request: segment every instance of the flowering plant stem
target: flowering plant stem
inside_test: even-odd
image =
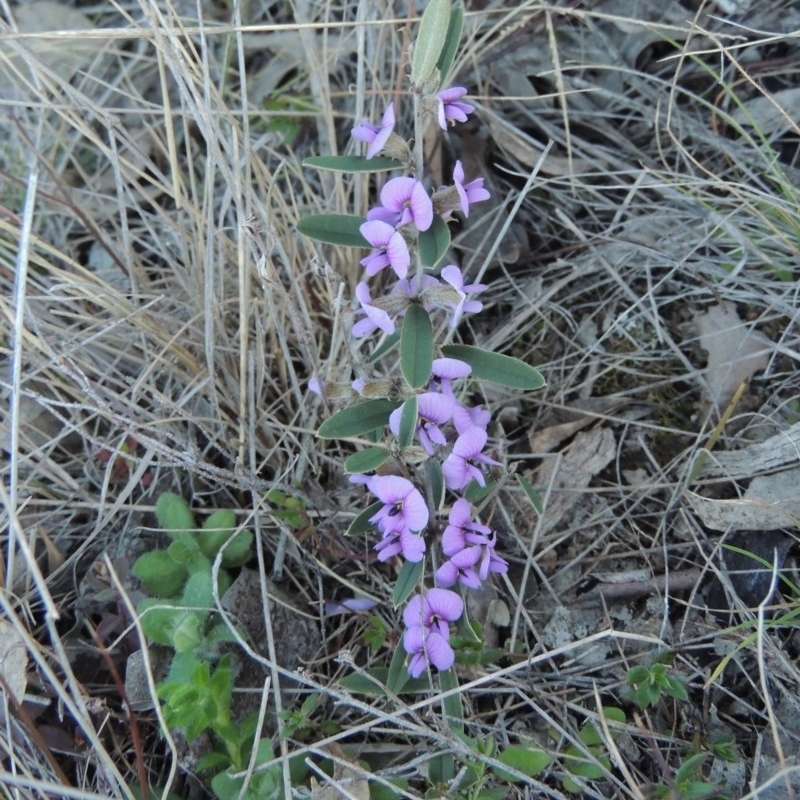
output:
[[[451,625],[461,620],[470,637],[475,633],[465,621],[463,592],[480,587],[493,574],[505,574],[509,563],[497,552],[498,534],[478,519],[470,497],[492,487],[483,470],[503,465],[488,453],[490,411],[470,404],[462,382],[474,377],[529,390],[545,385],[538,371],[521,361],[470,346],[446,344],[464,316],[481,312],[483,303],[474,298],[488,287],[466,282],[457,264],[441,265],[450,246],[449,226],[457,214],[467,219],[472,205],[489,198],[482,176],[467,180],[461,161],[455,161],[452,184],[431,192],[424,162],[425,133],[435,122],[444,132],[473,113],[463,87],[440,88],[455,56],[464,13],[452,8],[449,0],[432,0],[422,18],[412,57],[413,146],[396,131],[398,109],[391,102],[377,125],[366,118],[352,128],[352,138],[367,145],[366,157],[316,157],[307,162],[317,168],[363,170],[373,162],[382,169],[401,169],[404,173],[388,178],[380,192],[380,200],[358,227],[364,246],[373,248],[360,262],[366,272],[356,288],[357,307],[350,335],[361,345],[377,335],[383,336],[369,362],[381,365],[399,341],[399,374],[375,374],[346,383],[327,384],[314,377],[309,388],[333,401],[360,396],[363,402],[339,411],[323,423],[318,434],[325,438],[368,436],[379,445],[347,459],[351,482],[364,487],[379,501],[356,518],[350,532],[378,532],[374,550],[378,564],[401,563],[392,602],[403,607],[403,645],[409,675],[415,679],[433,668],[446,673],[449,689],[457,684]],[[345,222],[351,241],[335,240],[341,244],[358,244],[352,217],[322,215],[301,221],[299,230],[324,241]],[[447,717],[461,716],[456,701],[444,705]],[[388,292],[382,279],[389,273],[395,282]],[[437,543],[442,556],[428,558]]]

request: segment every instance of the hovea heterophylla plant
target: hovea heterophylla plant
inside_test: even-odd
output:
[[[492,575],[508,571],[496,531],[481,522],[469,497],[474,486],[491,488],[488,469],[503,468],[489,441],[490,410],[470,404],[465,389],[469,380],[489,381],[526,392],[544,386],[542,375],[524,361],[469,345],[447,343],[463,318],[483,311],[481,295],[491,287],[468,279],[457,264],[444,262],[451,243],[449,224],[458,216],[467,219],[472,205],[490,198],[482,176],[466,175],[461,161],[456,161],[450,185],[433,188],[421,144],[426,127],[447,131],[474,112],[464,87],[446,85],[446,78],[457,54],[464,14],[448,0],[431,0],[425,10],[412,48],[410,97],[414,102],[388,102],[379,120],[362,119],[352,128],[353,150],[364,149],[364,155],[316,156],[303,162],[314,169],[382,173],[378,202],[365,212],[317,215],[299,220],[298,231],[321,242],[362,249],[358,258],[365,271],[356,288],[351,334],[370,367],[384,366],[384,375],[363,376],[349,385],[328,383],[315,376],[309,387],[334,402],[350,394],[361,397],[324,420],[317,434],[328,439],[368,438],[374,444],[346,458],[345,473],[377,499],[356,516],[347,534],[378,534],[374,547],[377,562],[401,561],[391,602],[403,608],[403,650],[388,670],[395,684],[400,657],[413,680],[434,669],[451,676],[455,657],[450,628],[464,616],[463,591],[477,588]],[[442,534],[441,548],[431,560],[438,534]]]

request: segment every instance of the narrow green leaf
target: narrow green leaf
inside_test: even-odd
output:
[[[442,703],[445,720],[451,730],[457,733],[464,733],[464,715],[461,695],[456,693],[443,698]],[[455,669],[452,667],[439,673],[440,684],[443,692],[458,688],[459,684]]]
[[[541,772],[551,764],[553,759],[551,755],[541,750],[518,745],[510,745],[498,755],[498,760],[507,766],[528,777],[533,777]],[[512,782],[520,779],[512,774],[499,769],[495,771],[501,780]]]
[[[528,498],[537,514],[541,516],[543,509],[543,504],[541,499],[533,486],[521,474],[517,473],[516,476],[518,482]]]
[[[382,157],[375,157],[368,159],[362,156],[352,155],[341,155],[339,156],[314,156],[305,158],[302,163],[306,167],[313,167],[322,170],[340,172],[376,172],[403,168],[403,162],[397,159]]]
[[[369,243],[361,234],[359,229],[366,219],[353,215],[331,214],[313,215],[300,219],[297,224],[298,231],[309,237],[328,244],[364,248],[370,247]]]
[[[450,246],[451,237],[449,226],[440,216],[435,215],[433,222],[427,230],[420,233],[418,241],[419,247],[419,256],[423,266],[430,269],[436,266],[446,254]]]
[[[373,351],[368,360],[369,363],[373,363],[397,345],[400,339],[400,331],[396,331],[395,333],[385,337],[382,343]]]
[[[370,670],[369,673],[353,673],[342,678],[338,682],[341,687],[355,694],[361,694],[381,696],[386,696],[386,669],[381,669]]]
[[[697,753],[685,759],[675,773],[674,780],[679,785],[694,778],[708,757],[708,753]]]
[[[472,377],[491,381],[504,386],[524,390],[535,390],[545,386],[545,380],[539,371],[519,359],[501,354],[489,352],[473,346],[455,344],[442,347],[444,355],[466,361],[472,368]]]
[[[464,498],[474,505],[478,504],[490,494],[495,489],[495,482],[487,477],[485,485],[481,486],[476,480],[472,479],[463,491]]]
[[[358,535],[369,532],[373,527],[373,523],[370,522],[370,518],[384,505],[379,501],[374,502],[357,515],[346,531],[345,536],[351,536]]]
[[[451,0],[430,0],[423,14],[413,51],[411,78],[414,85],[419,87],[431,77],[442,52],[449,26],[451,11]]]
[[[416,395],[408,398],[403,404],[401,413],[398,437],[398,442],[401,448],[407,448],[412,444],[416,430],[418,413],[418,400]]]
[[[444,485],[441,462],[435,458],[427,459],[426,468],[428,475],[432,503],[434,510],[438,511],[441,507],[444,497]]]
[[[358,452],[350,456],[345,460],[344,465],[345,472],[349,474],[355,474],[368,473],[374,471],[386,461],[390,455],[389,451],[384,448],[378,447],[373,447]]]
[[[455,762],[451,753],[450,752],[440,753],[431,758],[428,763],[428,776],[431,783],[435,785],[443,785],[449,783],[455,775]]]
[[[404,318],[400,343],[400,363],[404,378],[413,389],[420,389],[430,380],[433,357],[433,331],[430,319],[426,310],[421,305],[411,304],[408,309]]]
[[[404,603],[417,588],[423,571],[424,559],[415,563],[407,560],[403,565],[396,580],[392,598],[393,606],[397,608]]]
[[[371,668],[367,674],[350,674],[339,680],[338,684],[354,693],[377,695],[385,695],[388,684],[388,668],[382,667]],[[423,673],[418,679],[409,679],[402,689],[402,694],[419,694],[429,692],[431,688],[430,681],[427,674]]]
[[[448,76],[460,44],[464,17],[464,10],[459,6],[452,9],[444,44],[437,63],[437,67],[439,71],[443,85],[447,85]]]
[[[365,401],[337,412],[327,420],[323,422],[318,431],[318,436],[325,439],[346,438],[359,435],[386,425],[390,414],[400,403],[383,398],[378,398]]]
[[[406,658],[407,654],[402,646],[396,648],[391,660],[387,677],[387,686],[394,694],[399,694],[410,679],[410,675],[405,665]]]

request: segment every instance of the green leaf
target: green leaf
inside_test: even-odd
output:
[[[416,430],[418,414],[418,400],[416,394],[406,400],[402,406],[398,436],[398,442],[401,448],[407,448],[412,444]]]
[[[162,529],[168,534],[192,531],[196,528],[195,521],[188,505],[184,499],[177,494],[166,492],[159,496],[156,505],[156,517]]]
[[[405,602],[408,597],[417,589],[423,571],[424,559],[416,563],[407,561],[403,564],[396,580],[392,598],[393,605],[396,609]]]
[[[182,601],[186,606],[197,608],[210,609],[213,605],[212,576],[210,570],[195,573],[191,575],[187,581],[182,594]]]
[[[564,767],[571,773],[576,776],[591,780],[598,780],[605,776],[610,767],[610,763],[607,757],[598,757],[597,760],[589,759],[577,748],[573,746],[568,746],[562,755]]]
[[[614,706],[602,707],[602,715],[606,720],[620,724],[625,724],[627,719],[626,715],[623,709]],[[615,731],[611,728],[612,738]]]
[[[435,215],[432,224],[427,230],[420,233],[418,238],[419,254],[422,265],[427,268],[431,269],[439,263],[448,251],[451,241],[451,234],[447,223],[439,216]]]
[[[304,167],[314,167],[318,169],[339,172],[376,172],[397,169],[401,169],[405,166],[402,161],[396,159],[384,157],[374,157],[370,159],[361,156],[351,155],[342,155],[340,156],[314,156],[305,158],[302,163]]]
[[[428,313],[421,305],[411,304],[408,309],[404,318],[401,334],[400,347],[400,364],[405,380],[414,389],[420,389],[430,380],[433,357],[433,330]]]
[[[172,632],[183,611],[169,606],[164,607],[164,601],[156,598],[147,598],[137,605],[137,612],[143,630],[148,639],[157,644],[172,645]]]
[[[471,504],[475,505],[479,503],[491,493],[495,487],[495,482],[490,479],[486,479],[485,486],[481,486],[477,481],[472,479],[462,493],[465,499],[467,499]]]
[[[359,535],[371,531],[374,526],[370,520],[380,509],[383,505],[382,501],[377,501],[371,504],[357,515],[348,528],[345,534],[347,536]]]
[[[345,472],[349,474],[359,474],[372,472],[382,465],[390,456],[389,451],[384,448],[378,447],[373,447],[358,452],[350,456],[345,460],[344,465]]]
[[[357,694],[363,694],[385,696],[388,683],[388,667],[372,668],[366,673],[353,673],[339,680],[339,685],[351,692]],[[429,692],[431,688],[430,680],[425,672],[419,678],[409,679],[402,689],[402,694],[420,694]]]
[[[174,561],[165,550],[155,550],[141,555],[134,564],[132,570],[133,575],[140,580],[145,588],[150,594],[165,597],[171,597],[179,594],[188,574],[185,565]]]
[[[449,73],[460,44],[463,25],[464,13],[463,9],[459,5],[451,10],[451,12],[444,44],[437,63],[437,67],[441,77],[442,85],[446,85]]]
[[[407,654],[402,646],[397,646],[393,654],[388,671],[386,684],[389,690],[395,694],[399,694],[410,679],[410,675],[405,665],[406,658]]]
[[[198,542],[201,552],[212,561],[219,550],[231,535],[236,526],[235,514],[232,509],[223,509],[215,512],[205,521],[198,537]]]
[[[222,566],[228,568],[241,566],[248,562],[253,556],[253,550],[254,536],[253,532],[247,529],[242,529],[235,536],[224,548],[222,556]]]
[[[505,765],[512,768],[528,777],[532,777],[540,773],[552,763],[552,756],[541,750],[520,745],[511,745],[502,751],[498,756],[498,760]],[[510,773],[497,769],[496,773],[500,779],[509,782],[520,780]]]
[[[473,346],[456,344],[443,346],[442,350],[444,355],[462,360],[469,364],[472,368],[472,377],[487,380],[511,388],[526,390],[535,390],[545,386],[545,380],[539,371],[519,359],[501,354],[489,352]]]
[[[664,689],[666,693],[675,699],[680,701],[684,701],[688,700],[688,694],[685,686],[681,680],[673,676],[667,676],[666,681],[666,685]]]
[[[452,753],[440,753],[431,758],[428,763],[428,778],[432,784],[447,784],[452,780],[455,774],[455,762]]]
[[[528,498],[537,514],[541,516],[543,509],[543,504],[541,499],[535,489],[529,481],[517,472],[516,477],[518,482]]]
[[[645,667],[641,665],[638,665],[631,668],[626,675],[626,682],[631,685],[636,685],[649,680],[650,674],[649,670]]]
[[[400,331],[396,331],[395,333],[385,337],[381,344],[377,346],[368,359],[368,363],[373,363],[387,353],[397,345],[400,339]]]
[[[457,733],[464,733],[464,714],[461,696],[458,692],[443,698],[442,703],[445,720],[451,730]],[[459,684],[455,670],[452,667],[439,673],[439,677],[441,688],[443,692],[458,688]]]
[[[675,782],[681,789],[681,784],[695,778],[707,758],[708,753],[698,753],[687,758],[676,771],[674,777]]]
[[[205,615],[200,612],[183,611],[171,632],[171,645],[178,653],[191,652],[196,652],[202,641],[202,631]]]
[[[382,398],[368,400],[337,412],[321,425],[317,435],[321,438],[329,439],[353,437],[385,426],[392,411],[400,405],[400,401],[392,401]]]
[[[364,673],[353,673],[342,678],[338,682],[341,687],[355,694],[361,694],[381,696],[386,696],[386,683],[387,671],[384,667],[383,669],[374,669]]]
[[[426,466],[433,508],[437,511],[441,508],[442,503],[444,499],[444,483],[442,471],[441,462],[435,458],[427,459]]]
[[[411,77],[412,83],[418,88],[432,76],[438,62],[443,49],[448,31],[451,12],[451,0],[430,0],[423,14],[413,50]]]
[[[365,218],[352,215],[331,214],[306,216],[297,222],[298,231],[309,237],[325,243],[353,247],[367,248],[371,245],[361,234],[359,228],[365,222]]]

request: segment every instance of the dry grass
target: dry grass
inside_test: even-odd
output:
[[[15,685],[44,700],[21,709],[3,692],[0,789],[5,797],[127,797],[145,767],[152,785],[189,791],[150,711],[130,718],[108,664],[122,668],[134,637],[130,626],[99,645],[90,630],[102,622],[101,587],[132,611],[127,564],[156,541],[152,508],[162,491],[182,493],[200,514],[229,506],[258,536],[260,569],[280,581],[302,612],[319,617],[324,601],[361,591],[381,601],[377,612],[393,632],[392,572],[365,565],[369,544],[341,537],[360,502],[340,473],[344,448],[313,436],[328,411],[305,387],[312,374],[346,381],[364,365],[348,341],[349,302],[360,268],[352,252],[314,246],[293,231],[299,217],[330,211],[364,212],[370,200],[368,179],[302,169],[303,156],[346,151],[353,119],[377,115],[388,95],[405,89],[406,4],[347,6],[303,0],[289,19],[284,4],[142,3],[83,8],[84,17],[47,15],[52,35],[24,35],[10,25],[12,10],[0,3],[0,186],[0,266],[5,374],[3,525],[0,600],[2,633],[29,661]],[[526,498],[507,481],[486,508],[513,564],[512,577],[496,587],[512,618],[501,634],[523,653],[495,667],[465,670],[461,690],[471,735],[499,743],[533,741],[558,754],[571,744],[596,761],[577,736],[602,705],[619,704],[626,669],[660,649],[673,648],[692,701],[629,713],[623,731],[602,733],[614,766],[580,796],[644,798],[717,733],[729,735],[744,770],[740,778],[718,758],[705,765],[731,796],[785,796],[798,787],[798,729],[791,724],[797,638],[771,629],[762,607],[751,614],[752,627],[726,632],[701,612],[721,535],[703,526],[684,501],[687,485],[704,495],[735,497],[748,482],[698,481],[690,466],[716,429],[715,450],[729,450],[785,432],[798,421],[800,200],[796,84],[800,14],[791,3],[775,3],[724,22],[726,3],[708,4],[694,16],[677,2],[661,9],[588,3],[579,10],[530,2],[469,9],[457,76],[476,100],[479,118],[430,157],[443,183],[455,158],[486,174],[494,199],[463,228],[458,253],[470,276],[491,284],[486,311],[463,328],[465,340],[528,359],[545,373],[549,386],[535,397],[485,392],[498,417],[493,434],[515,468],[534,483],[546,506],[533,523]],[[335,680],[386,661],[363,646],[363,620],[323,620],[318,658],[298,678],[339,731],[302,745],[281,741],[276,758],[285,764],[287,752],[364,760],[411,781],[403,796],[420,797],[430,759],[439,752],[476,757],[440,723],[442,694],[397,701],[349,695]],[[735,308],[745,330],[764,334],[768,355],[724,425],[718,425],[725,403],[713,404],[697,322],[702,311],[721,302]],[[586,606],[574,589],[591,575],[634,571],[647,569],[657,582]],[[304,500],[314,533],[297,538],[264,497],[274,487]],[[589,425],[536,450],[530,435],[564,421],[569,407],[611,395],[613,400],[589,407]],[[508,796],[564,797],[557,761],[551,770],[508,789]],[[705,684],[726,648],[741,648],[729,671]],[[689,574],[691,582],[665,600],[668,574]],[[272,690],[288,675],[270,662]],[[536,166],[542,168],[529,193],[522,190]]]

